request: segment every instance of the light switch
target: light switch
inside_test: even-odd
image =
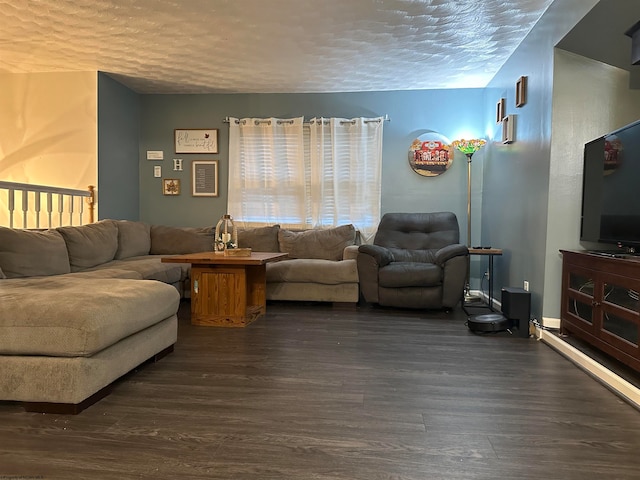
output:
[[[162,167],[160,166],[154,166],[154,177],[156,178],[160,178],[162,175]]]

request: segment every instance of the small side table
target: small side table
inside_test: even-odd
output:
[[[501,256],[503,252],[502,249],[492,248],[469,248],[469,255],[488,256],[489,285],[488,290],[488,304],[476,305],[478,304],[465,304],[464,300],[463,298],[462,307],[466,314],[469,315],[467,308],[487,308],[493,312],[493,281],[494,277],[493,268],[493,260],[495,256]]]

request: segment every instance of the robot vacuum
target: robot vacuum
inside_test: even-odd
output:
[[[470,330],[475,333],[490,333],[506,331],[510,331],[511,325],[511,321],[499,313],[491,313],[487,314],[477,315],[468,318],[467,325]]]

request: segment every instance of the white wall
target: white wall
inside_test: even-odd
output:
[[[81,189],[86,189],[88,185],[97,185],[97,72],[75,72],[71,73],[0,74],[0,180]],[[0,221],[0,225],[6,225],[6,198],[0,198]]]
[[[562,261],[559,249],[584,249],[579,242],[582,186],[583,148],[585,143],[640,118],[640,90],[629,90],[629,72],[556,48],[554,63],[551,160],[549,178],[548,220],[547,224],[543,316],[547,319],[558,319],[560,314],[561,274]]]

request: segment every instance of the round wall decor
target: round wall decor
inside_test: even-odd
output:
[[[451,167],[453,160],[453,153],[449,139],[436,132],[431,132],[421,135],[412,142],[409,151],[409,162],[413,170],[420,175],[430,177],[439,175],[443,173]]]

